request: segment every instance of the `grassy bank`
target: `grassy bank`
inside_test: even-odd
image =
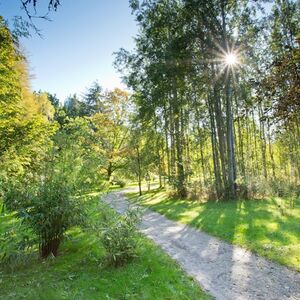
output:
[[[63,243],[59,257],[42,262],[37,259],[37,255],[31,255],[23,266],[16,268],[12,271],[0,269],[0,299],[75,299],[208,299],[195,282],[186,276],[176,264],[156,246],[143,236],[139,244],[138,257],[128,264],[118,268],[109,267],[105,262],[105,251],[94,235],[76,228],[68,233],[69,237]],[[0,235],[9,228],[14,221],[13,215],[0,216]],[[90,219],[100,217],[98,203],[99,195],[95,194],[91,200]],[[99,206],[103,209],[109,209],[103,206]]]
[[[128,194],[129,199],[136,201],[142,205],[149,207],[171,219],[187,224],[211,234],[231,243],[241,245],[266,257],[279,263],[300,271],[300,202],[298,198],[293,209],[288,208],[288,204],[283,200],[277,199],[257,200],[201,203],[170,197],[163,191],[157,190],[146,194],[140,197],[135,193]]]

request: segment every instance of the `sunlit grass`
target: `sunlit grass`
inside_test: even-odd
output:
[[[300,271],[300,203],[299,198],[294,208],[289,208],[287,202],[282,199],[252,200],[242,201],[214,202],[201,203],[169,197],[166,192],[157,190],[147,193],[140,197],[135,193],[128,194],[129,199],[136,201],[142,205],[147,206],[173,220],[179,221],[197,228],[231,243],[243,246],[281,264],[285,265]]]
[[[34,255],[28,256],[27,266],[21,266],[13,270],[0,270],[0,299],[29,299],[46,299],[149,299],[208,299],[195,282],[184,274],[182,270],[166,255],[156,246],[146,238],[140,237],[138,252],[138,257],[128,264],[118,268],[112,268],[105,263],[105,251],[93,233],[83,231],[78,228],[74,228],[68,232],[69,238],[63,242],[59,257],[42,262]],[[98,204],[99,194],[92,194],[89,216],[91,220],[99,218],[101,214]],[[13,215],[0,216],[0,234],[7,230],[15,220]],[[101,205],[100,209],[109,209]]]

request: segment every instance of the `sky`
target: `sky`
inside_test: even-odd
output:
[[[36,24],[42,33],[43,39],[33,33],[31,38],[21,39],[21,43],[29,62],[30,68],[32,89],[46,91],[57,95],[59,99],[63,102],[67,96],[76,93],[81,96],[96,79],[104,89],[111,89],[118,87],[125,89],[125,85],[121,83],[120,74],[113,67],[114,58],[113,53],[122,48],[129,50],[133,49],[134,45],[133,37],[137,34],[137,28],[127,0],[61,0],[61,5],[56,12],[52,12],[50,17],[53,21],[37,20]],[[20,0],[0,0],[0,15],[9,20],[15,15],[25,16],[24,11],[20,9]],[[48,0],[39,0],[38,11],[42,15],[46,10]]]

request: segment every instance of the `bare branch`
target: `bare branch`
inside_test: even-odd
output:
[[[29,20],[30,25],[36,33],[37,34],[41,37],[42,37],[41,31],[38,29],[33,20],[34,19],[43,19],[47,21],[51,21],[50,17],[49,19],[49,14],[51,10],[52,10],[56,11],[58,7],[60,4],[60,0],[49,0],[48,9],[48,11],[43,15],[37,15],[37,11],[36,8],[37,4],[37,0],[20,0],[22,6],[21,7],[25,12]],[[34,14],[31,13],[28,7],[31,3],[32,5],[34,10]]]

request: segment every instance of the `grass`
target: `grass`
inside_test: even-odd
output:
[[[187,224],[220,238],[230,243],[243,246],[267,258],[296,270],[300,272],[300,200],[298,199],[293,209],[288,208],[288,204],[281,199],[251,200],[242,201],[212,202],[203,203],[171,197],[164,191],[160,190],[155,190],[140,197],[135,193],[126,194],[129,199],[158,212],[173,220]]]
[[[105,251],[94,235],[89,232],[85,232],[75,227],[68,234],[69,238],[64,241],[58,258],[41,261],[31,255],[25,265],[17,267],[12,272],[7,269],[0,269],[0,299],[29,299],[120,299],[210,299],[192,279],[186,276],[177,264],[146,238],[141,236],[138,251],[138,257],[128,264],[118,268],[112,268],[105,263]],[[99,195],[95,194],[91,200],[90,219],[97,219],[100,215],[98,201]],[[0,216],[0,235],[15,221],[12,215]],[[101,209],[108,209],[107,207],[100,205]]]

